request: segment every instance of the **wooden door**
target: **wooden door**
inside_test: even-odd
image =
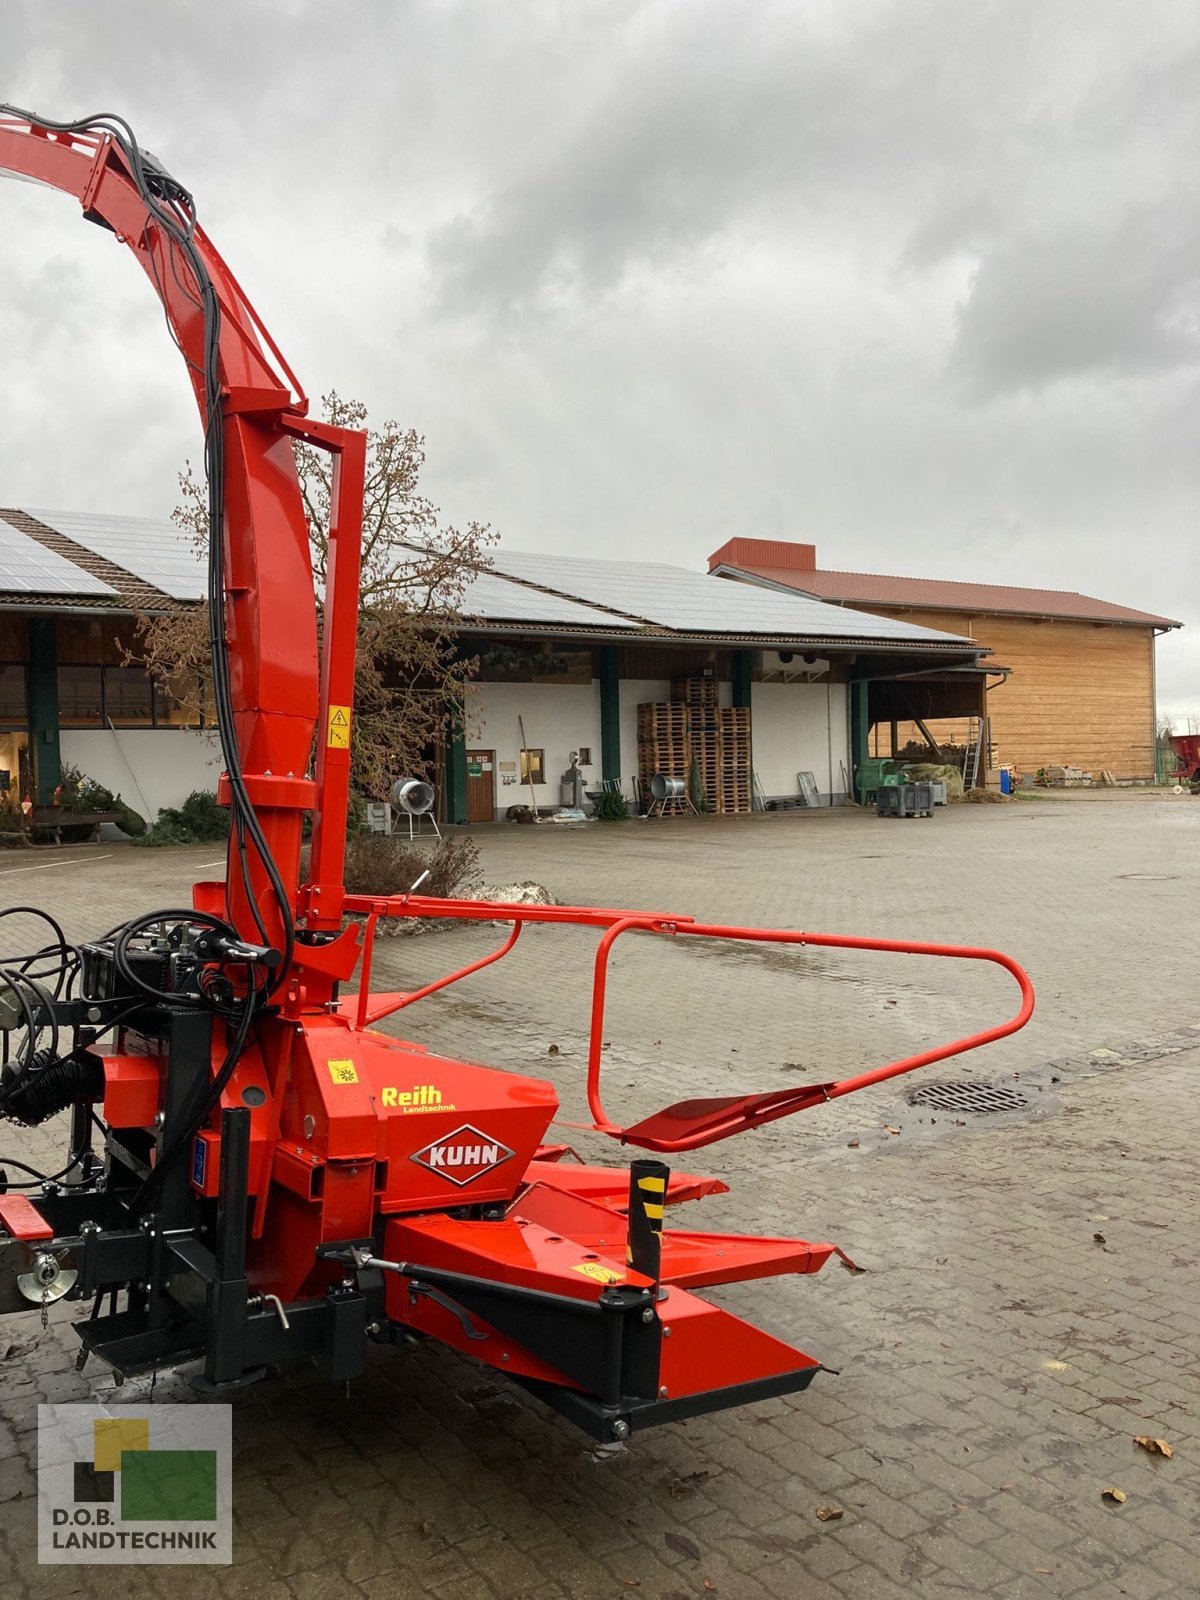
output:
[[[493,750],[469,749],[467,753],[467,819],[469,823],[493,822],[495,818],[495,754]]]

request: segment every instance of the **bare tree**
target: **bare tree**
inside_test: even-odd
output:
[[[414,431],[389,420],[368,434],[352,763],[354,785],[361,795],[383,798],[395,777],[416,775],[427,770],[429,751],[461,708],[478,660],[463,653],[458,642],[461,603],[473,573],[491,564],[487,551],[497,538],[488,526],[472,522],[463,530],[441,526],[438,509],[418,490],[425,457],[424,439]],[[198,696],[198,683],[208,672],[207,622],[202,607],[183,616],[141,617],[139,659],[176,697]],[[325,583],[332,468],[328,455],[299,443],[295,453],[311,544],[319,613]],[[188,465],[179,477],[183,499],[172,519],[207,551],[207,493]],[[321,402],[326,420],[339,427],[365,428],[368,420],[365,405],[330,392]]]

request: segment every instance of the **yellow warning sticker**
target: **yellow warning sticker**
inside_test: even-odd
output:
[[[623,1275],[609,1267],[597,1262],[582,1262],[574,1266],[574,1270],[605,1285],[623,1282]]]
[[[355,1084],[359,1082],[356,1066],[353,1060],[347,1059],[332,1059],[327,1062],[328,1069],[332,1082],[337,1085]]]
[[[342,705],[331,705],[328,713],[327,746],[331,748],[350,749],[351,707]]]

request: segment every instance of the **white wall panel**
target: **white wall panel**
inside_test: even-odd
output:
[[[824,803],[829,803],[830,794],[839,800],[844,793],[839,762],[850,766],[847,691],[845,684],[753,683],[751,697],[753,761],[764,796],[794,798],[798,795],[797,773],[803,769],[813,772]]]
[[[582,769],[586,788],[598,787],[601,776],[599,685],[596,679],[589,684],[481,683],[472,687],[467,722],[467,747],[495,750],[495,807],[500,817],[510,805],[529,802],[529,787],[519,781],[520,734],[517,717],[523,717],[527,746],[545,751],[546,785],[534,787],[538,806],[556,807],[561,803],[559,779],[568,766],[571,752],[589,746],[593,765]],[[503,762],[513,762],[517,782],[505,786],[500,768]]]
[[[632,779],[639,769],[637,741],[637,708],[639,704],[670,701],[670,680],[622,680],[620,685],[619,709],[620,713],[621,769],[621,784],[626,796],[632,799],[633,793]]]
[[[163,806],[178,806],[194,790],[215,792],[222,765],[216,734],[172,729],[63,729],[60,738],[62,760],[117,794],[152,823]]]

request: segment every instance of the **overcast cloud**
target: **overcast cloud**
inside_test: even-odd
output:
[[[0,96],[59,119],[113,109],[197,196],[202,218],[312,394],[334,387],[426,433],[428,490],[451,520],[490,520],[511,548],[658,558],[702,568],[710,550],[734,533],[815,540],[821,566],[1079,589],[1185,621],[1159,648],[1159,699],[1168,712],[1200,715],[1200,570],[1194,533],[1200,493],[1200,10],[1192,0],[879,0],[621,0],[184,4],[6,2],[0,10]],[[146,285],[128,257],[60,195],[0,184],[0,502],[166,515],[181,462],[200,453],[189,390]]]

